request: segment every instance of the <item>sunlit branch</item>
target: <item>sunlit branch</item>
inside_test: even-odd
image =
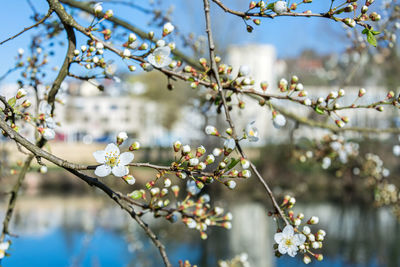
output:
[[[328,12],[324,13],[306,13],[288,12],[280,14],[269,14],[254,12],[246,12],[236,11],[229,8],[225,5],[219,0],[211,0],[216,4],[220,7],[220,8],[226,12],[240,17],[244,19],[246,18],[244,17],[257,17],[268,18],[272,19],[278,17],[307,17],[305,18],[312,17],[323,18],[330,19],[336,21],[341,21],[341,19],[338,19]],[[368,24],[358,20],[354,21],[359,25],[365,28],[371,28]]]
[[[124,28],[135,33],[143,39],[145,39],[154,42],[154,39],[149,39],[149,37],[147,33],[138,28],[134,26],[128,22],[115,16],[112,17],[107,19],[111,22]],[[80,9],[90,14],[95,15],[94,11],[92,6],[83,2],[76,1],[72,0],[61,0],[59,1],[69,6]],[[193,57],[188,56],[182,52],[175,48],[172,52],[177,58],[181,59],[189,64],[193,66],[199,67],[199,63],[192,58]],[[101,16],[104,16],[104,13],[101,13]]]

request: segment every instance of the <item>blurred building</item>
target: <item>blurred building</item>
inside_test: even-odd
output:
[[[222,132],[224,125],[225,119],[223,114],[207,113],[208,119],[200,111],[202,107],[187,103],[181,106],[178,120],[173,125],[163,126],[163,115],[168,107],[141,95],[146,89],[146,85],[138,82],[134,83],[120,83],[108,79],[104,83],[104,92],[100,91],[95,81],[85,82],[78,82],[74,81],[68,84],[63,84],[59,97],[65,103],[56,105],[56,120],[61,125],[56,129],[57,139],[69,142],[83,142],[87,144],[94,142],[113,142],[117,134],[122,131],[127,132],[130,138],[140,141],[143,146],[169,146],[176,140],[186,143],[196,142],[204,138],[203,129],[206,124],[215,124]],[[261,90],[259,85],[261,81],[267,81],[269,85],[267,92],[280,93],[277,89],[277,82],[284,74],[285,64],[282,60],[277,60],[275,48],[271,45],[251,44],[242,46],[232,46],[228,48],[228,63],[232,65],[236,76],[239,66],[246,65],[250,68],[250,75],[255,82],[254,89]],[[245,143],[245,145],[262,145],[266,143],[284,142],[294,136],[302,137],[317,138],[327,133],[326,130],[299,126],[293,122],[288,122],[286,126],[280,129],[274,129],[272,122],[272,113],[268,106],[260,107],[256,101],[243,95],[242,100],[246,102],[246,107],[243,111],[235,107],[232,113],[238,132],[245,128],[246,124],[252,121],[256,121],[256,125],[259,130],[260,142],[254,143]],[[388,106],[383,113],[375,110],[357,109],[338,112],[339,115],[347,115],[350,119],[349,126],[377,128],[400,127],[399,112]],[[284,100],[276,101],[271,99],[272,103],[299,116],[307,117],[318,120],[326,119],[326,123],[334,123],[332,119],[326,116],[319,116],[311,109],[289,101]],[[385,88],[377,87],[368,87],[366,95],[357,103],[371,103],[385,98],[386,94]],[[325,97],[331,92],[340,89],[335,87],[318,87],[304,86],[309,98],[314,99]],[[342,105],[349,105],[357,96],[359,87],[347,87],[347,96],[337,102]],[[16,92],[17,87],[13,86],[2,86],[0,93],[10,98]],[[351,137],[358,137],[355,133]],[[312,67],[317,63],[312,62]]]

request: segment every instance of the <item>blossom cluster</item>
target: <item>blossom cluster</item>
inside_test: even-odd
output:
[[[372,0],[368,0],[364,2],[362,7],[358,8],[361,1],[357,0],[352,1],[345,1],[342,3],[336,5],[332,4],[325,14],[326,17],[342,22],[349,27],[355,27],[357,23],[369,30],[369,26],[362,24],[366,22],[375,22],[381,20],[381,15],[374,11],[370,12],[370,6],[376,1]],[[292,13],[298,14],[311,15],[313,14],[312,10],[306,9],[299,13],[298,9],[301,4],[309,4],[313,2],[312,0],[304,0],[297,3],[290,3],[290,1],[283,0],[279,0],[271,3],[267,1],[251,1],[249,4],[249,11],[258,11],[254,13],[248,12],[244,19],[246,20],[250,20],[252,16],[259,17],[267,17],[275,15],[289,15]],[[260,25],[262,21],[256,17],[252,22],[256,25]],[[250,33],[254,29],[249,24],[247,28]]]
[[[314,233],[310,227],[319,223],[319,219],[317,216],[313,216],[306,220],[303,213],[298,213],[296,217],[294,211],[292,210],[296,202],[296,198],[286,195],[283,200],[281,207],[284,212],[288,222],[282,230],[278,228],[278,232],[273,236],[276,243],[274,247],[276,249],[275,254],[278,257],[287,254],[292,257],[296,256],[299,251],[303,256],[303,261],[306,265],[311,262],[311,258],[314,258],[319,261],[323,261],[323,255],[319,253],[315,253],[314,251],[322,248],[326,233],[325,231],[321,229]]]

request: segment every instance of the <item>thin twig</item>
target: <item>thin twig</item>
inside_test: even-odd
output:
[[[31,29],[36,27],[44,22],[52,13],[53,12],[52,9],[49,9],[46,15],[36,23],[30,26],[23,29],[23,30],[16,34],[12,36],[1,42],[0,41],[0,45],[1,45],[17,37],[27,31]]]
[[[113,23],[122,27],[137,34],[140,38],[154,42],[157,40],[150,39],[148,34],[140,29],[134,26],[128,22],[115,16],[107,19]],[[93,7],[81,1],[67,0],[60,0],[60,2],[72,7],[77,8],[86,12],[90,14],[95,15]],[[195,67],[200,67],[199,63],[192,58],[181,51],[177,49],[175,49],[170,52],[173,54],[178,58],[179,58],[191,65]],[[98,16],[104,16],[104,13],[102,13]]]
[[[10,193],[10,196],[6,212],[6,214],[3,221],[3,227],[2,232],[0,238],[0,243],[4,241],[6,235],[10,235],[9,228],[9,224],[12,217],[15,206],[20,188],[27,172],[29,169],[32,160],[34,156],[32,155],[31,155],[26,158],[23,167],[19,174],[16,182],[13,187],[13,188]]]
[[[212,71],[218,85],[218,90],[222,100],[224,108],[226,119],[232,130],[232,136],[234,139],[239,152],[243,158],[247,158],[241,147],[235,131],[234,123],[231,119],[229,111],[219,76],[217,66],[215,59],[215,47],[212,34],[211,26],[210,9],[209,0],[203,0],[204,6],[205,15],[206,23],[206,30],[208,38],[210,59]],[[271,189],[257,170],[253,163],[251,165],[251,169],[256,175],[258,179],[261,183],[269,196],[276,211],[288,226],[289,223],[286,218],[286,217],[281,209],[274,196]]]
[[[246,17],[260,17],[273,19],[273,18],[285,16],[294,17],[313,17],[330,19],[336,21],[342,21],[342,19],[334,17],[333,15],[328,12],[326,13],[305,13],[289,12],[278,14],[277,13],[273,14],[269,14],[254,12],[242,12],[233,10],[224,5],[220,0],[211,0],[216,4],[220,7],[220,8],[226,12],[240,17],[244,19]],[[356,23],[361,26],[369,29],[370,27],[368,24],[363,22],[359,20],[355,20]]]

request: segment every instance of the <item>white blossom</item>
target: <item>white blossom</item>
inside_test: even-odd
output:
[[[222,154],[222,150],[219,148],[214,148],[212,154],[216,157],[220,156]]]
[[[52,108],[50,104],[48,104],[48,102],[44,100],[40,102],[39,105],[39,106],[38,110],[39,114],[49,115],[48,116],[51,114],[51,110]]]
[[[157,41],[156,44],[157,47],[163,47],[167,44],[166,43],[163,39],[161,39]]]
[[[285,126],[286,122],[286,118],[281,114],[277,114],[273,119],[273,126],[278,129],[283,128],[281,127]]]
[[[186,189],[187,191],[193,195],[199,194],[200,190],[197,186],[195,181],[194,180],[190,180],[187,182]]]
[[[281,14],[287,11],[287,5],[286,1],[278,1],[274,3],[274,12],[278,14]]]
[[[291,225],[287,225],[283,230],[281,233],[277,233],[273,236],[275,241],[278,245],[278,249],[279,253],[284,254],[288,253],[287,254],[292,257],[296,255],[298,250],[298,246],[299,246],[303,245],[306,240],[306,237],[302,234],[296,234],[294,233],[294,229]]]
[[[53,140],[55,137],[55,131],[52,129],[48,128],[44,128],[42,134],[43,138],[47,140]]]
[[[127,152],[120,154],[119,148],[115,144],[111,143],[106,146],[105,150],[102,150],[94,152],[93,155],[97,162],[101,164],[96,168],[95,173],[97,176],[102,177],[109,175],[112,172],[114,176],[121,177],[126,175],[130,172],[126,166],[128,164],[134,159],[133,153]]]
[[[163,34],[164,36],[169,34],[174,31],[175,27],[169,22],[168,21],[165,25],[164,23],[163,30]]]
[[[6,250],[8,250],[10,243],[8,242],[4,242],[0,243],[0,259],[2,259],[6,256],[5,255]]]
[[[154,50],[148,57],[148,60],[154,67],[161,68],[168,66],[171,63],[172,59],[168,56],[170,56],[171,50],[169,46],[165,46],[163,47],[159,47]]]
[[[128,49],[124,49],[123,54],[124,57],[130,57],[131,55],[131,51]]]
[[[331,159],[328,157],[324,157],[322,163],[322,168],[324,169],[328,169],[330,167],[331,163]]]
[[[245,65],[241,65],[239,69],[239,76],[248,76],[250,74],[250,70],[249,66]]]
[[[199,164],[199,159],[197,158],[191,158],[189,161],[189,165],[191,166],[195,166]]]
[[[245,131],[248,138],[250,142],[257,142],[259,139],[258,134],[258,130],[254,125],[255,121],[253,121],[246,125]]]

